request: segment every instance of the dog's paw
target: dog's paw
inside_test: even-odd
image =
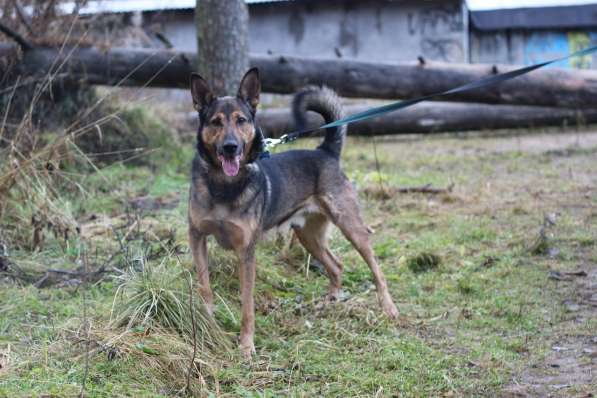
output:
[[[239,346],[239,350],[240,350],[243,357],[246,361],[250,361],[252,359],[252,355],[256,353],[256,351],[253,343],[245,343],[244,345],[242,342]]]
[[[331,291],[324,295],[324,300],[323,300],[325,304],[329,304],[330,303],[339,301],[340,293],[339,291]]]
[[[397,319],[399,315],[399,312],[397,308],[391,299],[384,299],[386,300],[382,300],[380,304],[384,313],[391,319]]]

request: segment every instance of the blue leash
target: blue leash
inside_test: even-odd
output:
[[[268,150],[278,145],[287,143],[318,130],[345,125],[359,121],[368,119],[414,105],[423,101],[434,99],[445,96],[498,84],[505,81],[510,80],[551,64],[559,62],[571,58],[590,54],[597,51],[597,46],[593,46],[573,53],[563,57],[548,61],[528,66],[500,74],[498,74],[465,84],[461,86],[441,92],[420,97],[413,99],[395,102],[367,110],[318,127],[300,130],[285,134],[278,139],[272,138],[265,138],[266,149]]]

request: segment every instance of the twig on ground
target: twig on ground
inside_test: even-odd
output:
[[[79,398],[83,398],[85,393],[86,381],[88,376],[89,368],[90,346],[90,326],[87,317],[87,304],[86,289],[88,281],[85,277],[82,280],[83,287],[81,292],[83,303],[83,322],[86,332],[86,343],[85,362],[84,373],[82,378],[81,389],[79,394]],[[83,254],[81,252],[81,258],[83,262],[84,268],[85,276],[89,275],[88,268],[88,264],[87,249],[85,246]]]
[[[404,187],[390,188],[392,192],[393,191],[400,193],[421,193],[432,194],[451,193],[455,184],[451,183],[448,187],[444,188],[436,188],[431,186],[433,185],[428,184],[421,186]]]
[[[74,270],[52,269],[42,270],[44,271],[37,270],[25,269],[12,262],[5,256],[0,256],[0,273],[26,284],[32,284],[37,288],[45,288],[58,285],[79,285],[85,281],[90,282],[96,282],[102,279],[105,274],[119,271],[113,267],[107,267],[108,263],[112,261],[113,257],[98,269],[94,271],[89,271],[85,269]]]
[[[433,187],[430,183],[422,186],[394,187],[386,187],[382,185],[378,187],[366,187],[364,190],[365,194],[371,196],[383,199],[388,199],[397,194],[420,193],[434,195],[448,193],[452,193],[454,186],[453,182],[452,184],[445,188],[439,188]]]
[[[33,285],[38,288],[43,288],[59,284],[67,284],[70,282],[76,284],[84,284],[85,282],[101,280],[102,274],[109,272],[104,266],[99,269],[90,273],[86,270],[78,271],[73,271],[54,269],[46,270],[45,274]]]
[[[186,380],[185,392],[189,395],[191,395],[190,384],[192,371],[195,364],[197,344],[196,338],[197,338],[196,324],[195,315],[193,295],[192,277],[189,273],[188,286],[189,284],[189,308],[191,315],[192,336],[193,348],[192,355],[187,375]]]
[[[550,271],[548,275],[548,278],[553,280],[562,281],[571,281],[576,277],[585,277],[588,275],[586,271],[582,270],[579,270],[575,271]]]

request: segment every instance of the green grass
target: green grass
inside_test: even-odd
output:
[[[579,258],[597,259],[595,223],[585,222],[593,216],[580,192],[586,184],[568,179],[564,166],[591,173],[587,162],[595,162],[595,151],[574,152],[570,157],[522,152],[462,151],[463,146],[487,146],[487,141],[444,138],[432,140],[377,143],[383,183],[389,186],[434,184],[437,188],[455,182],[455,192],[441,196],[397,195],[385,201],[361,195],[365,221],[374,227],[373,243],[402,316],[396,323],[386,319],[378,309],[368,268],[336,230],[332,235],[332,247],[345,263],[344,284],[347,300],[323,306],[322,299],[328,279],[307,267],[308,256],[297,246],[284,253],[280,242],[265,242],[258,249],[256,339],[257,355],[252,363],[242,362],[240,355],[216,357],[202,373],[204,383],[196,382],[201,394],[250,397],[373,396],[439,396],[452,393],[456,396],[496,396],[520,370],[543,358],[546,339],[555,332],[555,325],[565,317],[556,283],[547,279],[549,269],[576,269]],[[117,282],[111,279],[82,288],[38,289],[5,280],[0,283],[0,365],[0,396],[77,395],[84,375],[85,341],[83,306],[84,294],[91,326],[92,348],[105,341]],[[111,223],[124,214],[140,214],[141,230],[129,244],[160,245],[171,230],[181,253],[173,266],[173,274],[192,269],[186,241],[186,200],[192,143],[166,163],[161,156],[141,166],[114,164],[84,178],[85,195],[64,192],[78,221],[101,216]],[[86,381],[87,396],[173,396],[180,390],[181,380],[167,380],[152,363],[166,358],[174,343],[149,334],[115,346],[125,354],[110,356],[109,351],[93,351]],[[223,330],[238,334],[240,307],[234,257],[210,242],[213,287],[219,296],[216,300],[216,317]],[[343,157],[344,166],[359,190],[379,184],[371,145],[365,140],[350,139]],[[39,268],[75,268],[81,261],[80,253],[63,249],[51,236],[40,253],[14,252],[13,262]],[[535,238],[545,212],[562,212],[552,240],[561,253],[555,258],[531,255],[524,249]],[[92,265],[101,264],[118,246],[110,229],[86,237]],[[180,201],[173,209],[131,210],[130,200],[140,196],[161,197],[178,194]],[[302,141],[296,146],[313,147],[313,141]],[[578,330],[590,330],[589,320]],[[543,200],[533,200],[538,191]]]

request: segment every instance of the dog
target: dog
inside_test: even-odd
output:
[[[240,350],[248,360],[254,352],[254,302],[253,293],[256,269],[255,246],[267,231],[286,225],[290,226],[306,250],[324,266],[329,280],[327,300],[337,300],[341,287],[342,263],[329,249],[327,235],[329,224],[335,224],[356,249],[370,268],[376,287],[379,304],[388,317],[397,318],[398,311],[389,293],[385,278],[375,258],[369,238],[371,232],[361,219],[356,192],[340,167],[340,156],[346,132],[345,126],[326,129],[324,141],[314,150],[292,150],[266,157],[261,156],[264,151],[264,136],[254,120],[260,98],[261,85],[258,70],[254,68],[248,71],[242,79],[236,96],[216,97],[205,80],[195,72],[191,76],[191,92],[194,106],[199,116],[196,154],[193,160],[188,212],[190,248],[198,276],[199,290],[209,313],[213,313],[213,293],[210,287],[207,251],[207,237],[212,234],[221,247],[235,252],[239,260],[241,312]],[[306,124],[306,111],[311,110],[322,115],[327,123],[342,117],[342,109],[338,98],[332,90],[327,88],[308,87],[294,95],[293,111],[297,126],[302,127]]]

